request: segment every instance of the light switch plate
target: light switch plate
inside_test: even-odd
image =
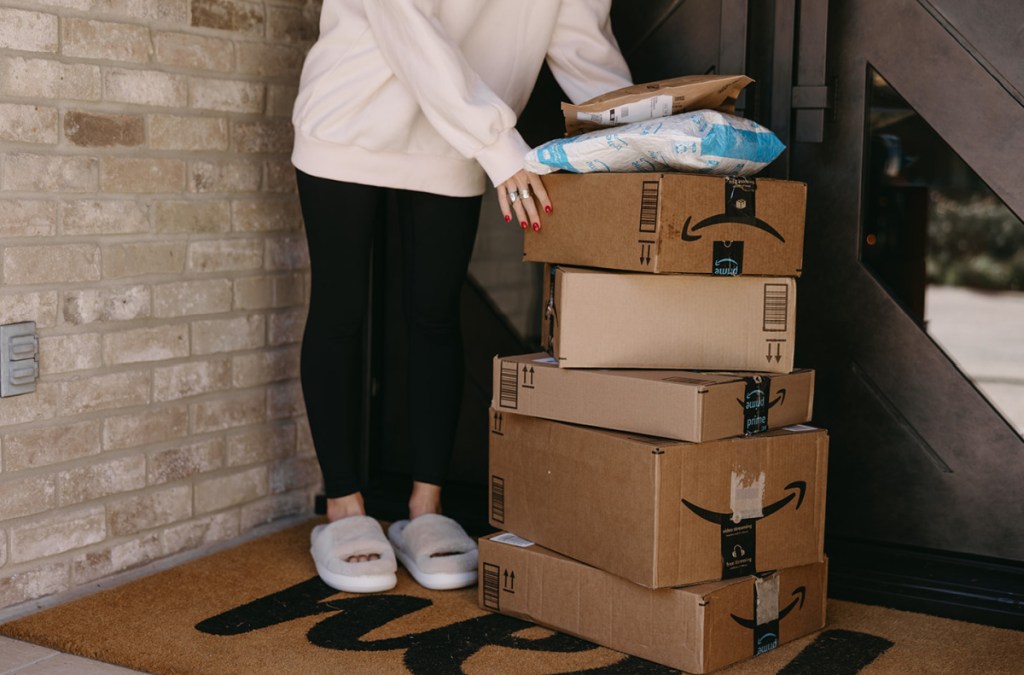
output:
[[[0,326],[0,397],[5,397],[34,392],[38,375],[38,341],[35,322],[22,322]]]

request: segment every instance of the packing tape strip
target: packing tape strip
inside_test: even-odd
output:
[[[757,577],[754,582],[755,586],[756,608],[755,620],[756,625],[762,625],[779,619],[779,577],[778,573],[774,573],[764,578]]]
[[[746,519],[763,517],[763,500],[765,488],[765,472],[761,472],[756,476],[747,473],[734,470],[731,474],[730,507],[732,511],[732,520],[735,524]]]

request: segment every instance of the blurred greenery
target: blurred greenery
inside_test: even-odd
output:
[[[929,241],[926,261],[928,281],[936,284],[967,287],[990,290],[1024,290],[1024,224],[999,200],[990,194],[974,195],[962,198],[933,189],[930,194],[928,237]]]

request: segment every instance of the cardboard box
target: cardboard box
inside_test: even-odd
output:
[[[490,525],[513,532],[554,551],[651,588],[686,585],[823,561],[828,436],[824,430],[802,427],[698,444],[633,435],[492,410],[489,461]]]
[[[493,358],[493,406],[498,410],[573,423],[688,441],[698,442],[755,433],[809,421],[813,416],[814,370],[798,370],[788,374],[780,374],[670,370],[582,369],[559,368],[554,358],[544,353]]]
[[[806,183],[759,178],[735,178],[684,173],[623,173],[559,174],[544,175],[544,183],[555,209],[544,217],[542,232],[524,235],[524,260],[622,270],[721,275],[799,276],[802,270],[806,199]]]
[[[795,327],[796,284],[793,278],[740,277],[722,278],[694,275],[655,275],[552,266],[545,278],[546,307],[542,327],[543,347],[557,358],[560,367],[589,368],[652,368],[757,371],[788,373],[793,370]]]
[[[779,570],[761,578],[753,576],[681,588],[647,589],[502,532],[479,540],[479,607],[535,622],[627,654],[693,673],[706,673],[767,651],[824,627],[827,593],[827,562]]]

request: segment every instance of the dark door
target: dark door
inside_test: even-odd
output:
[[[748,66],[762,86],[747,112],[783,135],[791,149],[772,171],[809,184],[804,275],[798,284],[798,364],[818,370],[815,422],[831,431],[827,548],[834,559],[833,589],[884,601],[915,596],[927,607],[970,617],[980,612],[1008,624],[1022,617],[1020,562],[1024,560],[1024,504],[1018,494],[1024,478],[1024,209],[1020,156],[1024,148],[1024,6],[1011,0],[964,3],[953,0],[859,0],[855,2],[777,2],[758,5],[759,18],[750,20]]]
[[[1009,624],[1024,617],[1024,520],[1019,486],[1024,484],[1024,215],[1024,95],[1024,4],[1011,0],[965,3],[954,0],[762,0],[619,2],[613,4],[613,25],[637,82],[699,72],[745,72],[756,79],[740,103],[741,112],[773,129],[790,148],[770,169],[769,174],[809,184],[805,267],[798,285],[797,364],[818,370],[815,423],[830,430],[831,450],[826,548],[833,560],[833,588],[842,595]]]

